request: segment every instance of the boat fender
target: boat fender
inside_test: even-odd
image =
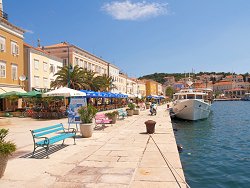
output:
[[[177,144],[177,148],[179,152],[182,152],[183,150],[183,146],[181,144]]]

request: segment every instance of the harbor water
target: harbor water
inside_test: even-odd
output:
[[[226,101],[224,102],[213,102],[211,116],[207,119],[194,122],[188,121],[172,120],[173,127],[179,129],[175,133],[177,144],[181,144],[183,147],[183,151],[180,156],[186,179],[191,188],[250,188],[250,101]]]

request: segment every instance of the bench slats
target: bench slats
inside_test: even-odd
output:
[[[63,126],[61,122],[60,124],[58,124],[51,126],[38,129],[32,130],[33,133],[36,133],[41,132],[47,130],[54,129],[52,128],[62,127]]]
[[[30,130],[33,137],[34,144],[33,157],[35,152],[35,150],[39,147],[44,147],[42,148],[46,149],[47,159],[48,157],[48,153],[49,147],[50,145],[60,141],[63,141],[62,144],[64,144],[64,140],[71,137],[74,139],[74,145],[75,143],[76,132],[74,128],[72,132],[66,132],[62,123],[54,125],[42,128],[33,130]],[[52,134],[53,133],[55,134]]]
[[[49,144],[53,144],[66,138],[72,137],[76,135],[73,133],[62,133],[62,134],[49,138]],[[45,140],[41,140],[43,141],[36,142],[36,145],[45,145],[48,143],[45,143]]]
[[[65,129],[62,127],[58,127],[60,128],[55,128],[48,131],[41,132],[33,135],[36,137],[38,137],[43,136],[48,134],[57,132]]]

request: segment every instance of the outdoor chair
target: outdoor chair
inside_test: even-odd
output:
[[[125,117],[129,117],[127,115],[127,111],[126,111],[122,109],[118,109],[118,118],[120,119],[121,116],[124,120]]]

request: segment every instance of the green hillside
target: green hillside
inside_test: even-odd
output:
[[[138,78],[139,79],[151,79],[158,82],[162,84],[164,83],[164,77],[174,76],[176,81],[181,80],[179,79],[186,77],[184,76],[188,76],[188,73],[184,74],[186,73],[152,73],[154,74],[145,75]],[[221,73],[224,77],[228,75],[231,75],[232,73],[228,72],[198,72],[200,73],[192,74],[191,75],[194,79],[197,75],[198,76],[205,74],[209,75],[212,74],[217,75],[221,75]],[[247,74],[249,73],[245,73],[245,74],[242,75],[244,76],[249,75]],[[234,72],[233,75],[234,74],[235,74]]]

